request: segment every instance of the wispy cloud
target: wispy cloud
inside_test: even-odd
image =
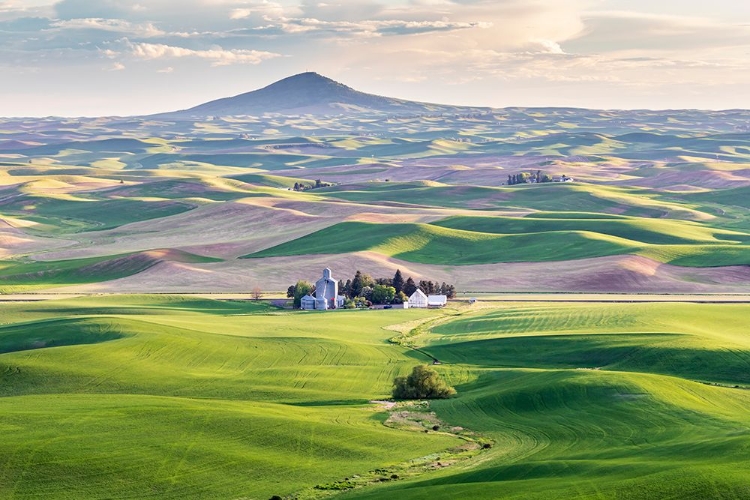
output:
[[[119,19],[87,18],[79,18],[81,19],[64,20],[56,21],[51,24],[52,27],[64,30],[96,30],[126,34],[146,38],[157,37],[167,35],[164,31],[159,29],[152,23],[135,24],[125,20]]]
[[[132,55],[137,58],[153,60],[157,59],[180,58],[191,57],[210,60],[213,66],[220,66],[236,64],[258,64],[266,60],[281,57],[281,54],[266,51],[248,50],[225,50],[220,48],[216,48],[207,50],[195,50],[182,47],[159,44],[144,43],[130,43]]]

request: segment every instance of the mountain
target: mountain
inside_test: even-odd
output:
[[[186,110],[153,115],[154,118],[175,120],[237,115],[262,115],[268,113],[287,115],[311,114],[316,115],[335,115],[359,113],[409,114],[479,112],[487,111],[491,108],[473,108],[416,102],[363,93],[314,72],[307,72],[280,80],[264,88],[232,97],[215,100]]]

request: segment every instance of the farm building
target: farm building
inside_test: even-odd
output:
[[[301,309],[304,310],[314,310],[316,305],[316,299],[310,295],[309,294],[301,298]]]
[[[426,295],[419,288],[408,298],[408,308],[428,308],[428,299]]]
[[[315,297],[308,295],[301,299],[301,308],[304,310],[323,310],[336,309],[343,306],[345,298],[338,294],[338,282],[332,277],[332,273],[330,269],[326,268],[323,272],[323,277],[316,282],[315,287]]]
[[[436,308],[443,307],[447,305],[447,295],[429,295],[427,298],[427,307],[432,308]]]

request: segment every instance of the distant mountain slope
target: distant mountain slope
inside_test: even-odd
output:
[[[286,78],[261,89],[236,96],[213,101],[185,110],[154,115],[154,118],[167,119],[186,119],[238,115],[262,115],[266,113],[275,113],[289,115],[303,114],[324,115],[334,115],[352,113],[376,113],[405,114],[473,112],[485,112],[491,108],[474,108],[424,103],[391,98],[360,92],[326,77],[313,72],[307,72]]]

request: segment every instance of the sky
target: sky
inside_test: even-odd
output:
[[[0,116],[98,116],[146,114],[187,108],[207,101],[251,91],[293,74],[312,70],[362,91],[399,98],[448,104],[505,107],[568,106],[607,109],[750,108],[750,2],[735,0],[178,0],[0,0]]]

